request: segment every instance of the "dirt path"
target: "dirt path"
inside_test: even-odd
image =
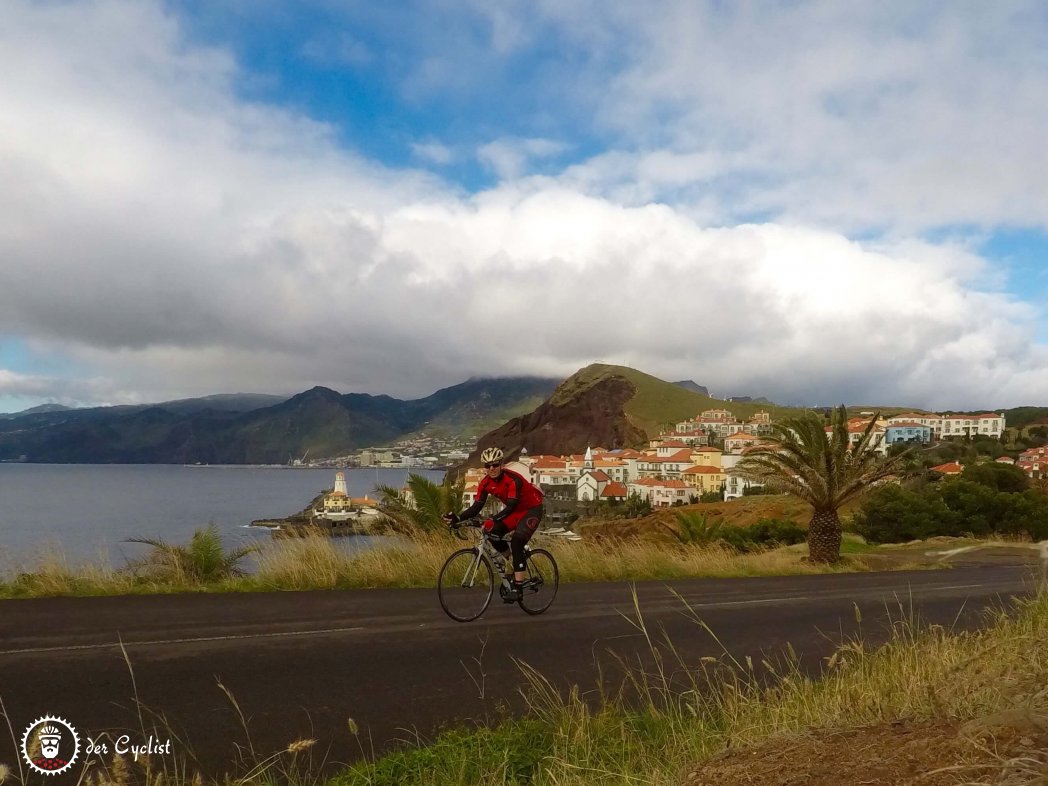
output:
[[[958,786],[962,784],[1048,784],[1048,716],[1019,711],[991,716],[964,724],[954,721],[920,723],[904,721],[844,730],[820,730],[773,738],[756,747],[725,751],[686,775],[682,786],[840,786],[844,784],[863,784],[869,786]]]

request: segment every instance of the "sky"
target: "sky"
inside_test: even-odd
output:
[[[0,413],[52,402],[76,406],[151,402],[231,392],[294,394],[314,386],[415,399],[475,376],[532,375],[564,377],[593,362],[620,363],[671,381],[693,379],[716,396],[765,396],[782,404],[872,404],[965,410],[1048,404],[1048,9],[1042,1],[722,2],[718,0],[390,0],[215,0],[206,4],[151,0],[2,0],[0,9]]]

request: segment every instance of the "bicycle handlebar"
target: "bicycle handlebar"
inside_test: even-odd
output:
[[[449,529],[461,540],[465,540],[468,538],[460,531],[464,528],[470,528],[480,530],[484,538],[490,541],[501,541],[506,542],[506,536],[495,536],[482,528],[483,520],[479,518],[472,518],[452,523],[449,525]]]
[[[449,530],[458,538],[465,541],[467,538],[465,534],[460,531],[464,528],[478,528],[482,525],[479,520],[474,518],[449,523]]]

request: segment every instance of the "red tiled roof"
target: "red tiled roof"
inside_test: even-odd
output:
[[[668,456],[663,457],[653,456],[645,458],[647,463],[685,463],[691,461],[691,450],[683,450]]]
[[[723,469],[717,467],[705,465],[696,465],[685,470],[680,473],[684,475],[701,474],[724,474]]]
[[[963,466],[957,462],[949,462],[930,468],[933,470],[945,474],[957,474],[963,471]]]
[[[647,477],[637,479],[634,484],[639,485],[672,488],[687,488],[686,484],[679,480],[660,480],[653,478],[648,478]]]
[[[610,482],[601,492],[601,497],[624,497],[628,496],[628,491],[625,485],[620,482]]]
[[[912,428],[928,428],[928,426],[916,422],[906,421],[900,421],[898,422],[893,422],[889,424],[889,428],[897,428],[901,427]]]

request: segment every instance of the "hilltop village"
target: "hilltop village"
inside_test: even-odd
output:
[[[770,442],[772,417],[762,410],[743,422],[727,409],[712,409],[675,424],[674,430],[658,434],[645,449],[606,449],[596,445],[580,455],[530,455],[525,451],[508,466],[542,487],[549,499],[582,503],[600,501],[619,502],[635,496],[657,508],[711,499],[731,500],[759,490],[759,484],[734,472],[737,465],[753,447]],[[994,413],[970,415],[905,413],[876,421],[873,436],[875,449],[884,454],[895,444],[929,445],[946,440],[979,436],[1000,439],[1007,425],[1003,414]],[[849,420],[850,441],[858,442],[875,413],[869,412]],[[465,504],[473,502],[483,470],[472,467],[466,471]],[[1040,470],[1048,456],[1041,456],[1036,470],[1038,448],[1024,453],[1017,462],[1029,473]]]
[[[610,449],[591,445],[582,455],[530,455],[526,449],[506,465],[542,488],[554,518],[593,503],[623,503],[632,498],[655,507],[677,506],[702,501],[730,500],[764,491],[760,484],[736,471],[737,464],[755,447],[771,443],[773,420],[764,410],[743,421],[726,409],[709,409],[650,439],[648,446],[640,449]],[[1006,418],[1001,412],[963,415],[909,412],[875,420],[873,428],[873,449],[883,454],[898,446],[932,447],[941,442],[981,439],[1000,440],[1006,431]],[[308,510],[310,520],[325,520],[335,528],[379,516],[377,500],[348,497],[343,472],[337,473],[335,488],[315,500]],[[994,460],[1016,465],[1032,478],[1048,477],[1048,446],[1027,449],[1015,459],[1003,455]],[[469,467],[464,472],[463,506],[471,504],[476,499],[478,484],[484,473],[481,468]],[[848,421],[849,437],[853,443],[861,438],[875,413],[864,412]],[[962,472],[963,467],[954,461],[931,468],[946,476]],[[410,500],[407,487],[401,491]]]
[[[763,410],[742,421],[726,409],[711,409],[674,424],[672,429],[655,436],[644,449],[606,449],[600,445],[589,446],[584,454],[561,456],[530,454],[526,450],[505,465],[543,488],[551,521],[570,521],[581,507],[601,503],[620,504],[632,500],[658,508],[733,499],[765,492],[761,485],[735,471],[740,461],[757,446],[771,442],[772,417]],[[1007,426],[1004,414],[992,413],[956,415],[909,412],[875,420],[872,437],[874,450],[884,455],[897,446],[933,447],[942,442],[1001,440]],[[379,500],[348,497],[344,472],[338,472],[333,489],[314,500],[295,520],[256,522],[268,526],[303,523],[329,527],[333,533],[368,532],[381,518]],[[995,461],[1017,465],[1031,478],[1048,477],[1048,445],[1029,448],[1015,458],[1001,455]],[[479,467],[467,467],[464,473],[463,506],[473,504],[483,472]],[[864,412],[848,420],[849,437],[853,443],[861,439],[875,413]],[[952,461],[931,468],[943,475],[957,475],[964,469],[960,463]],[[409,487],[400,490],[406,501],[412,500]]]

